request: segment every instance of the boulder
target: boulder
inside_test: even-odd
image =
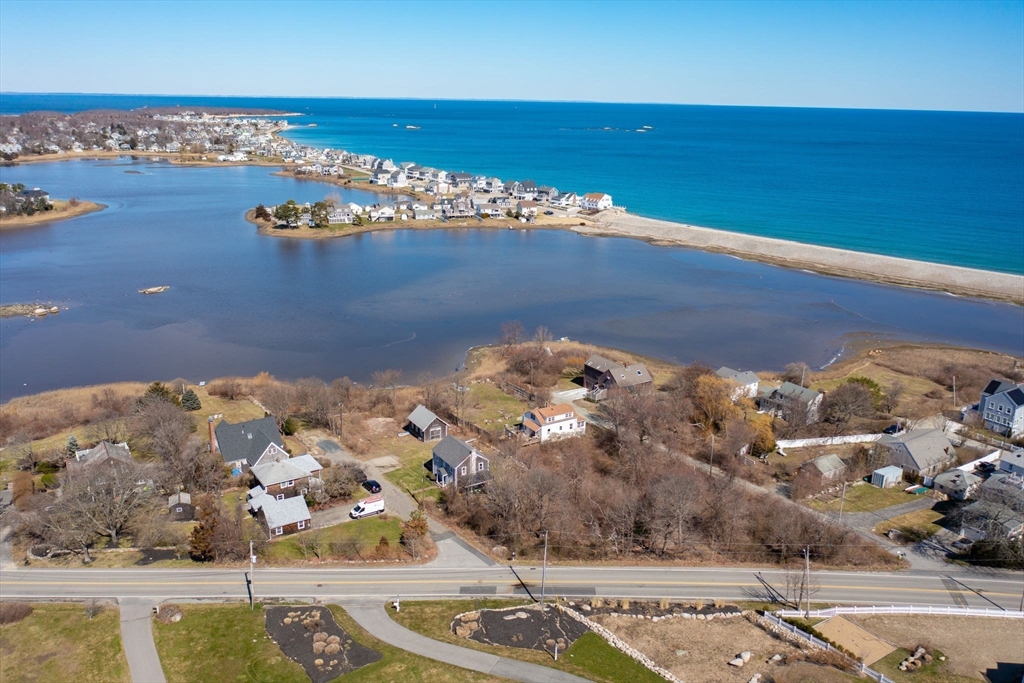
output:
[[[732,660],[728,662],[728,665],[736,667],[744,667],[744,661],[741,657],[737,657]]]
[[[752,655],[750,651],[744,651],[739,654],[739,656],[743,661],[745,663],[749,661]]]

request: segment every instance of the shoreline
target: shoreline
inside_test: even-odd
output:
[[[38,212],[30,216],[22,216],[0,217],[0,232],[28,228],[71,219],[105,210],[107,205],[84,200],[80,200],[77,206],[71,206],[67,200],[51,200],[55,207],[50,211]]]

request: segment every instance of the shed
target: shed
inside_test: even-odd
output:
[[[444,439],[448,434],[448,424],[423,405],[418,405],[414,411],[408,416],[408,422],[407,431],[421,441],[432,441]]]
[[[180,492],[168,497],[168,509],[170,517],[172,521],[190,521],[194,519],[194,515],[195,509],[191,502],[191,497],[189,493],[185,492]]]
[[[838,455],[834,454],[826,454],[818,457],[803,464],[800,469],[808,471],[813,475],[817,475],[823,481],[829,481],[840,477],[846,470],[846,465]]]
[[[895,487],[901,484],[903,472],[902,468],[894,465],[890,465],[878,469],[873,472],[871,478],[871,484],[880,488],[886,488]]]

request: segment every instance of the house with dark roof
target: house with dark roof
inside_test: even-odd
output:
[[[730,396],[734,402],[744,397],[753,398],[757,395],[759,380],[758,376],[754,373],[750,371],[740,371],[724,366],[715,371],[717,376],[731,383],[733,386]]]
[[[584,387],[591,392],[591,397],[598,400],[606,397],[608,390],[615,388],[633,390],[650,389],[653,385],[653,378],[643,363],[636,363],[626,366],[594,353],[587,361],[584,366]]]
[[[288,497],[280,500],[265,493],[259,486],[249,492],[249,504],[250,510],[267,531],[268,535],[271,540],[278,536],[285,535],[312,528],[310,513],[303,497],[299,496]]]
[[[891,463],[902,468],[908,481],[914,481],[920,478],[932,478],[948,467],[955,459],[955,450],[942,429],[914,429],[899,435],[884,435],[879,441],[880,446],[887,449]]]
[[[234,474],[239,474],[265,461],[270,462],[277,458],[289,458],[288,454],[285,450],[284,443],[277,426],[276,418],[268,416],[259,419],[233,424],[224,419],[216,426],[214,451],[221,453],[225,464],[231,465]]]
[[[405,430],[418,439],[424,442],[440,440],[444,439],[448,433],[449,424],[443,420],[423,405],[418,405],[408,417],[408,424]]]
[[[766,388],[761,391],[758,402],[760,410],[773,416],[781,418],[789,422],[795,419],[806,424],[817,422],[819,418],[819,411],[824,395],[818,392],[787,381],[776,388]]]
[[[992,379],[982,392],[978,406],[978,410],[984,421],[985,428],[1013,439],[1024,434],[1024,385],[1019,385],[1004,381]]]
[[[466,442],[448,435],[432,449],[432,470],[439,486],[453,485],[459,488],[477,488],[490,480],[489,460]]]
[[[74,458],[69,460],[67,464],[67,470],[72,474],[86,469],[105,465],[113,467],[119,463],[127,465],[134,465],[134,461],[127,443],[114,444],[106,441],[102,441],[94,447],[90,449],[77,450]]]

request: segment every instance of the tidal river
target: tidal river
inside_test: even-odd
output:
[[[39,320],[12,318],[0,321],[0,400],[59,387],[114,381],[252,375],[264,369],[281,378],[344,376],[366,381],[376,369],[400,368],[408,378],[454,370],[469,347],[493,341],[503,320],[519,319],[529,331],[541,324],[560,335],[682,362],[697,360],[746,369],[773,369],[795,360],[825,365],[856,335],[960,344],[1019,354],[1024,350],[1024,309],[1016,306],[820,276],[685,249],[657,247],[627,239],[592,238],[557,231],[487,230],[387,231],[329,240],[309,241],[260,236],[242,216],[248,207],[287,200],[313,201],[338,188],[269,175],[272,169],[255,167],[194,168],[127,160],[112,162],[78,161],[0,168],[0,181],[42,187],[57,197],[76,196],[109,205],[105,211],[66,222],[4,233],[0,239],[0,299],[5,303],[52,301],[71,309]],[[340,190],[344,200],[369,204],[376,195]],[[136,290],[160,284],[172,289],[146,297]]]

